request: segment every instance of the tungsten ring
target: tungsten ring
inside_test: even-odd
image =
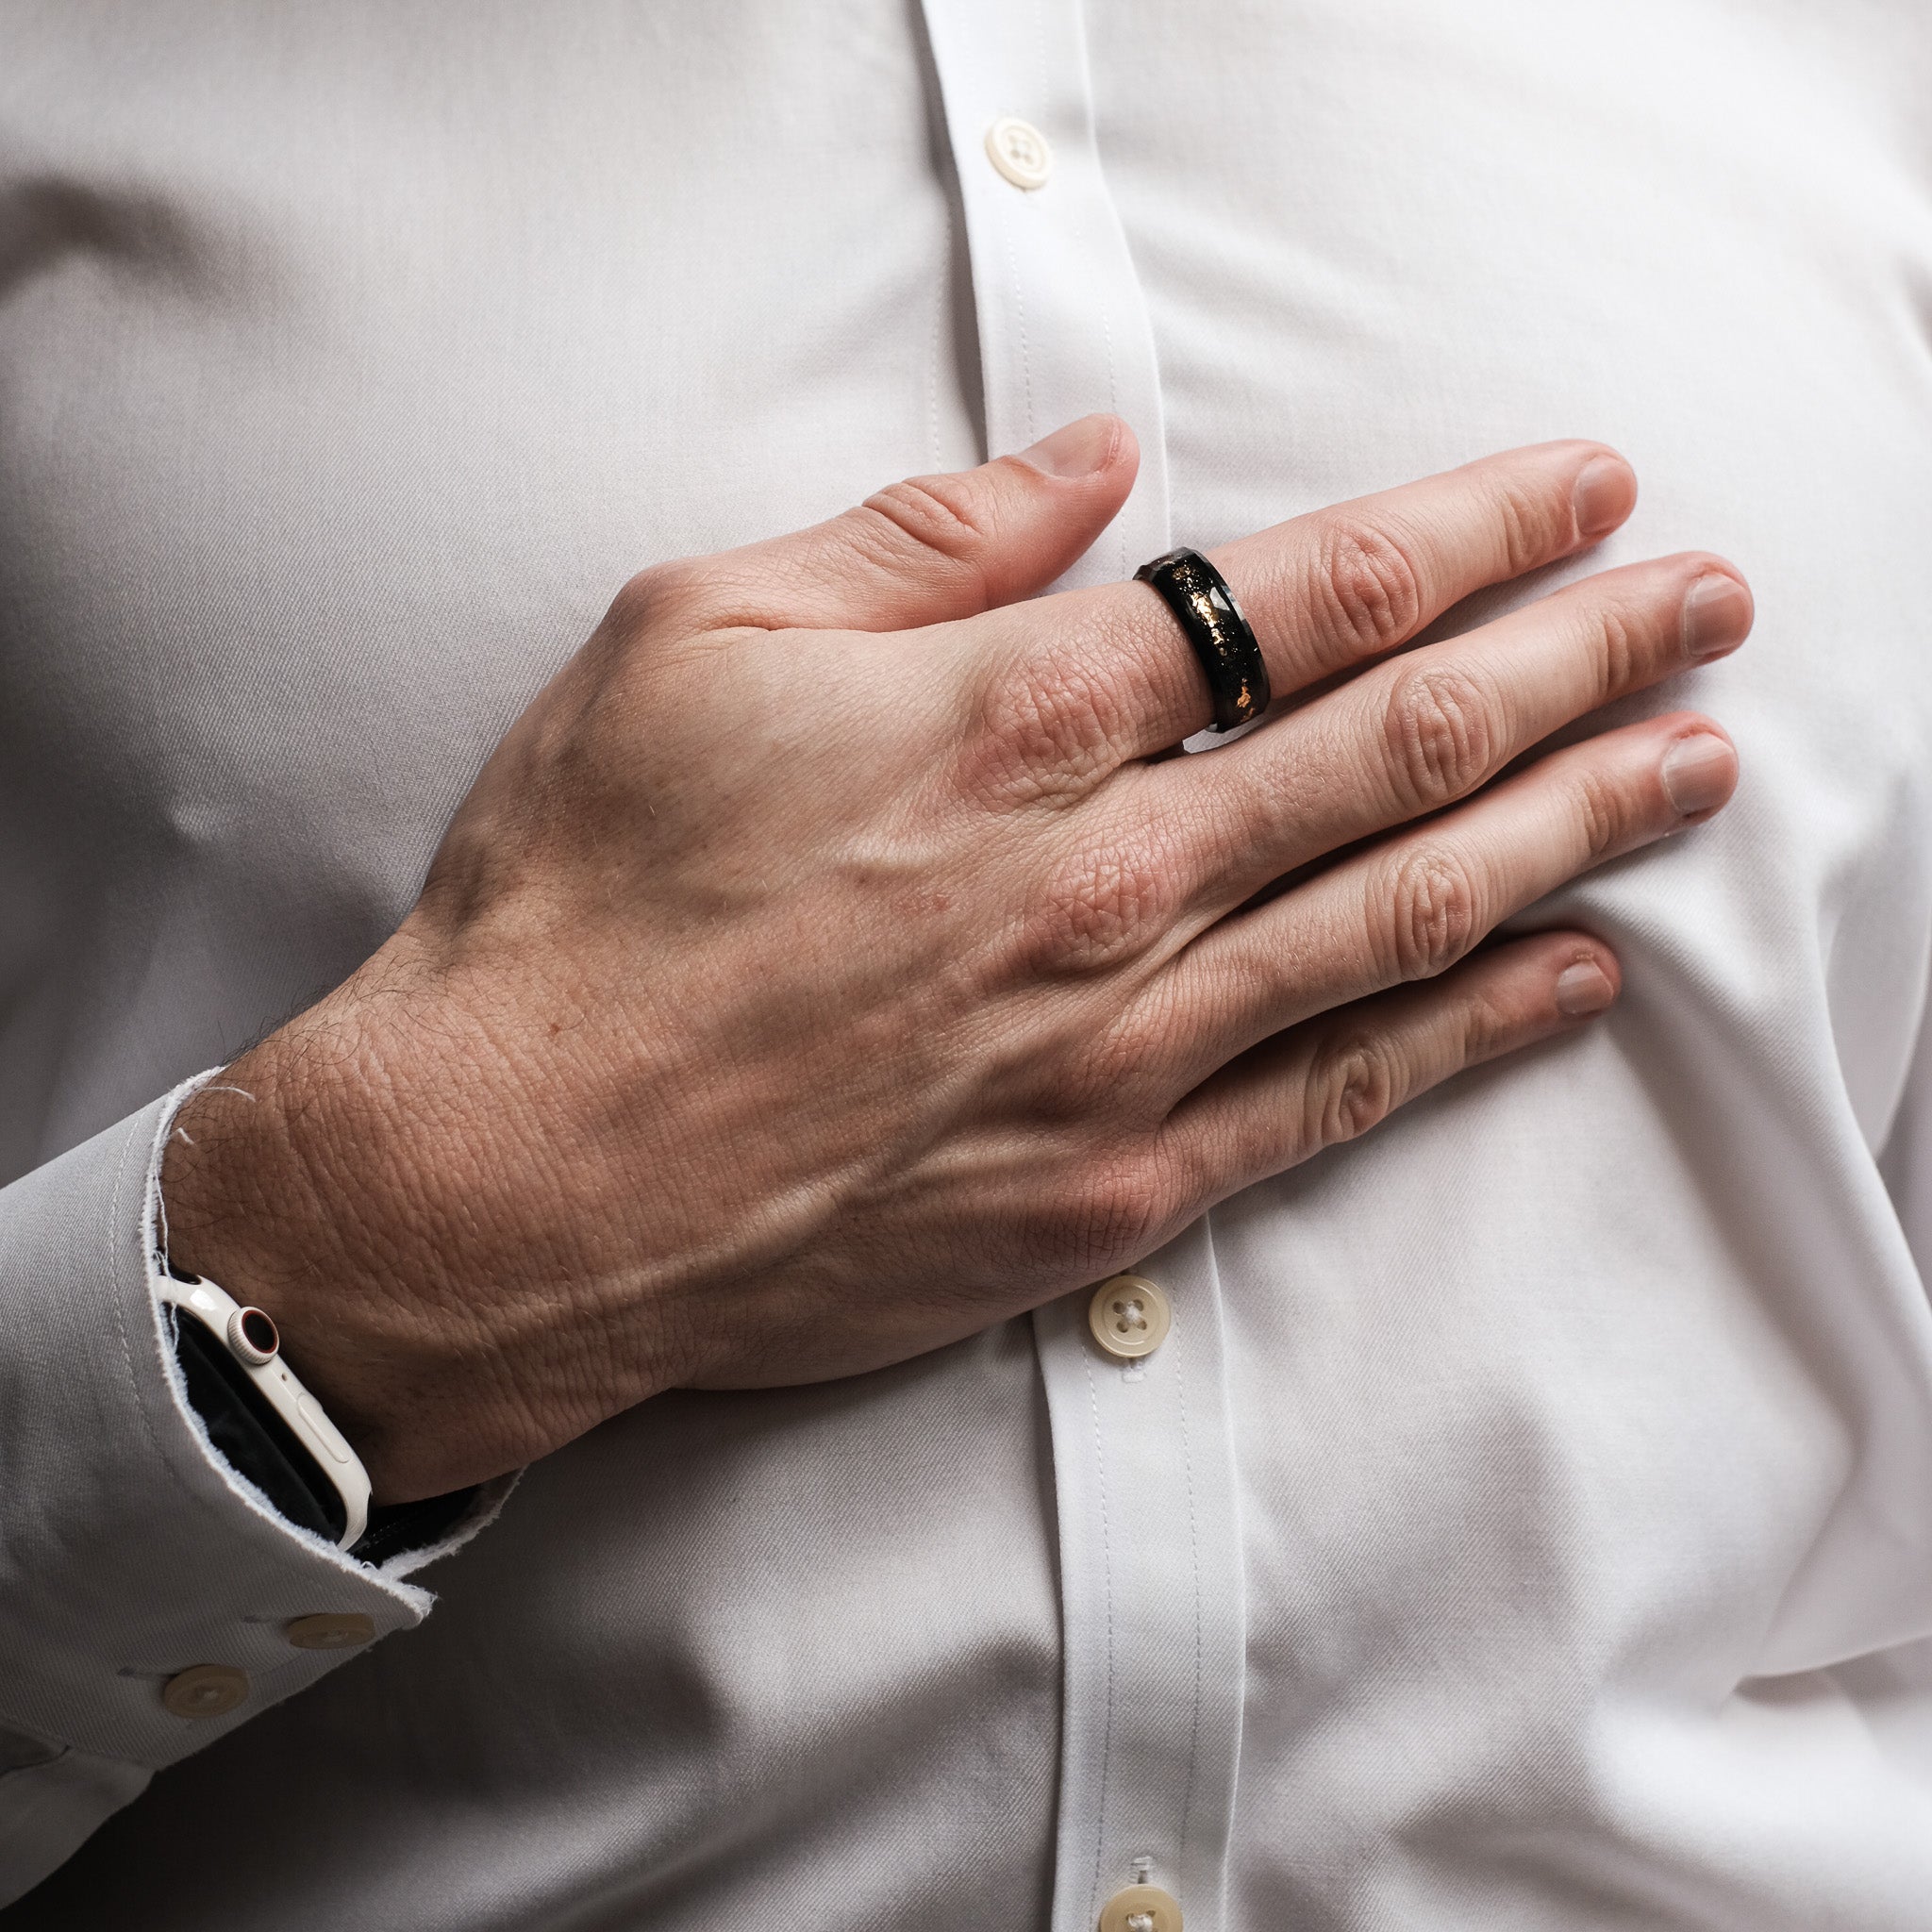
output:
[[[1204,671],[1213,699],[1213,728],[1224,733],[1263,715],[1272,693],[1265,664],[1254,633],[1219,570],[1204,555],[1184,546],[1143,565],[1134,575],[1159,592],[1184,631]]]

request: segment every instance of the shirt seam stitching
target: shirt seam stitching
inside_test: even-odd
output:
[[[1084,1363],[1093,1431],[1097,1505],[1102,1544],[1102,1598],[1106,1620],[1107,1687],[1103,1730],[1103,1744],[1095,1818],[1093,1874],[1089,1910],[1097,1903],[1101,1889],[1116,1690],[1116,1666],[1111,1579],[1110,1530],[1106,1497],[1107,1483],[1102,1429],[1092,1364],[1090,1359]]]
[[[1176,1396],[1189,1524],[1194,1650],[1192,1691],[1187,1769],[1176,1864],[1178,1879],[1184,1894],[1187,1889],[1187,1855],[1192,1807],[1196,1791],[1204,1674],[1205,1669],[1198,1512],[1193,1479],[1193,1461],[1185,1391],[1185,1373],[1178,1350],[1174,1358]]]

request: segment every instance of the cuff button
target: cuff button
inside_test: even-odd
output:
[[[1137,1359],[1154,1352],[1167,1337],[1172,1324],[1172,1308],[1164,1291],[1144,1276],[1124,1273],[1109,1278],[1095,1290],[1089,1306],[1089,1326],[1095,1341],[1109,1356],[1125,1360]]]
[[[246,1701],[251,1690],[247,1674],[238,1668],[217,1664],[202,1664],[188,1668],[169,1679],[160,1691],[163,1705],[172,1714],[183,1719],[199,1720],[224,1716]]]
[[[302,1650],[326,1651],[354,1648],[369,1643],[375,1635],[373,1618],[361,1613],[318,1613],[296,1618],[285,1626],[284,1634],[290,1645]]]

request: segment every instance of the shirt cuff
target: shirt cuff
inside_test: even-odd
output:
[[[190,1754],[330,1672],[362,1642],[420,1623],[434,1598],[407,1577],[476,1534],[498,1511],[512,1479],[491,1483],[443,1538],[372,1567],[289,1523],[215,1452],[191,1408],[160,1318],[154,1238],[160,1156],[178,1107],[214,1074],[206,1074],[0,1192],[0,1901],[15,1896],[57,1866],[107,1815],[139,1792],[151,1772]],[[177,1680],[195,1670],[221,1692],[192,1699]],[[324,1629],[350,1647],[304,1648]]]

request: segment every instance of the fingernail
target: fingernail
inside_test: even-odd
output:
[[[1092,414],[1059,428],[1020,453],[1020,459],[1046,474],[1062,477],[1076,477],[1093,475],[1105,466],[1117,442],[1119,434],[1118,419],[1108,414]]]
[[[1740,582],[1725,574],[1711,572],[1700,576],[1690,588],[1684,601],[1682,619],[1684,648],[1694,660],[1711,658],[1740,643],[1752,625],[1753,607],[1750,593]]]
[[[1712,809],[1728,800],[1736,784],[1737,763],[1735,751],[1726,740],[1707,731],[1679,740],[1666,753],[1660,768],[1661,782],[1669,801],[1680,816],[1688,817]]]
[[[1601,537],[1623,524],[1634,507],[1637,492],[1634,475],[1627,464],[1615,458],[1600,457],[1591,460],[1577,476],[1573,492],[1573,508],[1579,536],[1586,539]]]
[[[1558,1011],[1566,1017],[1583,1017],[1602,1010],[1611,1004],[1615,996],[1615,991],[1608,977],[1596,962],[1585,960],[1573,964],[1559,974],[1555,984],[1555,999]]]

